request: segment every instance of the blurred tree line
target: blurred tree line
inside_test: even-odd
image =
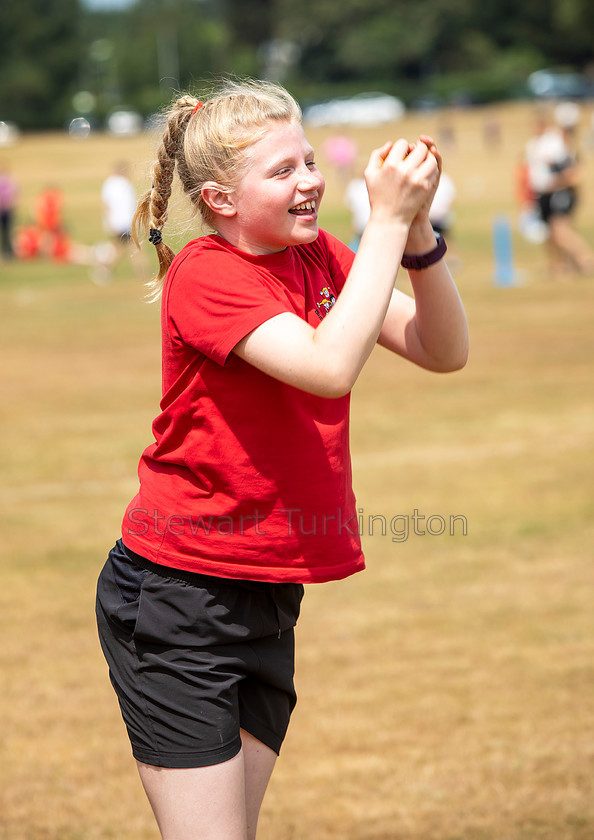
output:
[[[61,127],[78,114],[100,124],[111,110],[128,107],[148,116],[170,100],[174,91],[200,88],[212,78],[228,73],[274,78],[283,82],[303,101],[374,89],[392,93],[409,102],[428,94],[446,100],[460,94],[481,102],[521,95],[526,76],[535,69],[551,66],[589,67],[593,59],[594,5],[591,0],[388,0],[230,0],[139,0],[121,11],[97,11],[86,6],[83,0],[4,0],[0,4],[0,28],[3,44],[0,54],[0,120],[13,121],[25,129]]]

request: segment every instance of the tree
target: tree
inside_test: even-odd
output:
[[[45,0],[20,0],[0,3],[0,30],[2,34],[2,49],[0,53],[0,119],[17,123],[21,128],[56,127],[62,124],[69,110],[71,97],[76,89],[81,50],[79,34],[80,9],[78,0],[53,0],[50,4]]]
[[[365,83],[379,79],[390,80],[395,83],[404,76],[421,77],[435,61],[437,48],[445,32],[455,33],[453,49],[459,46],[473,6],[473,0],[367,0],[303,0],[298,4],[285,0],[277,0],[277,15],[278,27],[285,37],[296,40],[302,49],[301,75],[315,80],[331,79],[337,82]]]
[[[126,105],[148,115],[170,100],[174,91],[202,88],[202,81],[221,74],[266,75],[284,80],[302,99],[379,87],[409,100],[424,89],[444,95],[457,89],[490,99],[506,96],[535,69],[562,64],[583,68],[594,61],[591,34],[594,29],[594,5],[591,0],[403,0],[157,0],[140,0],[121,11],[97,12],[84,6],[84,0],[0,0],[0,30],[4,39],[0,56],[0,120],[12,120],[24,128],[60,127],[73,115],[73,93],[87,90],[93,96],[79,97],[78,102],[96,102],[95,112],[88,115],[100,125],[110,109]]]
[[[294,78],[295,85],[331,83],[353,89],[380,82],[385,89],[398,91],[409,82],[434,87],[461,84],[491,97],[504,95],[519,85],[531,71],[550,64],[565,63],[583,66],[593,59],[591,36],[594,26],[594,7],[589,0],[480,0],[316,0],[276,0],[276,29],[280,36],[297,42],[301,49],[301,60]]]
[[[85,18],[83,39],[86,45],[86,58],[82,75],[84,87],[92,92],[98,104],[97,115],[100,119],[111,109],[124,105],[133,107],[147,115],[169,102],[175,92],[194,88],[197,82],[225,69],[228,49],[228,38],[226,26],[209,4],[195,0],[144,0],[122,12],[89,12]],[[108,58],[97,57],[96,44],[109,44]]]

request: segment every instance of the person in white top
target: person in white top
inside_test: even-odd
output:
[[[102,186],[101,194],[104,210],[104,224],[107,231],[117,239],[126,242],[130,239],[132,219],[137,206],[137,196],[133,185],[127,176],[127,168],[125,163],[120,162],[115,165],[113,173],[107,177]]]
[[[132,245],[131,230],[132,220],[137,204],[137,193],[127,174],[127,164],[121,161],[115,164],[113,171],[102,184],[101,193],[104,229],[110,237],[109,241],[95,246],[95,263],[92,278],[99,285],[109,282],[116,265],[125,257],[132,257]],[[141,266],[138,260],[134,263],[134,268],[137,273]]]
[[[548,227],[547,243],[549,250],[551,273],[555,274],[569,270],[585,274],[594,273],[594,253],[588,244],[575,230],[571,218],[577,205],[579,184],[581,175],[577,150],[576,135],[581,110],[575,103],[565,102],[558,105],[554,112],[555,123],[550,125],[541,113],[538,118],[537,134],[526,143],[525,154],[529,186],[535,197],[536,206],[541,219]]]
[[[456,188],[452,179],[447,173],[442,172],[439,184],[433,199],[429,212],[429,219],[435,232],[443,234],[449,234],[453,220],[453,204],[456,197]]]
[[[370,215],[370,202],[366,183],[364,177],[353,178],[347,185],[345,196],[345,201],[351,213],[351,222],[353,235],[349,243],[349,247],[356,252],[364,230],[368,222]]]

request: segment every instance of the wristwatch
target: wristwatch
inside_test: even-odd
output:
[[[434,249],[422,255],[411,255],[403,254],[401,262],[402,267],[408,270],[422,270],[438,262],[445,254],[447,250],[447,246],[444,238],[440,234],[436,236],[436,245]]]

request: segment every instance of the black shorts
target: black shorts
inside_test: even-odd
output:
[[[136,759],[150,765],[181,768],[208,766],[228,760],[239,752],[241,727],[278,754],[297,698],[294,687],[294,631],[304,590],[301,584],[236,581],[185,572],[154,564],[132,553],[118,540],[99,577],[97,593],[97,617],[100,640]]]
[[[571,215],[575,208],[577,201],[577,197],[575,189],[571,188],[565,188],[554,192],[539,195],[537,201],[538,210],[542,221],[548,223],[552,216],[564,216]]]

